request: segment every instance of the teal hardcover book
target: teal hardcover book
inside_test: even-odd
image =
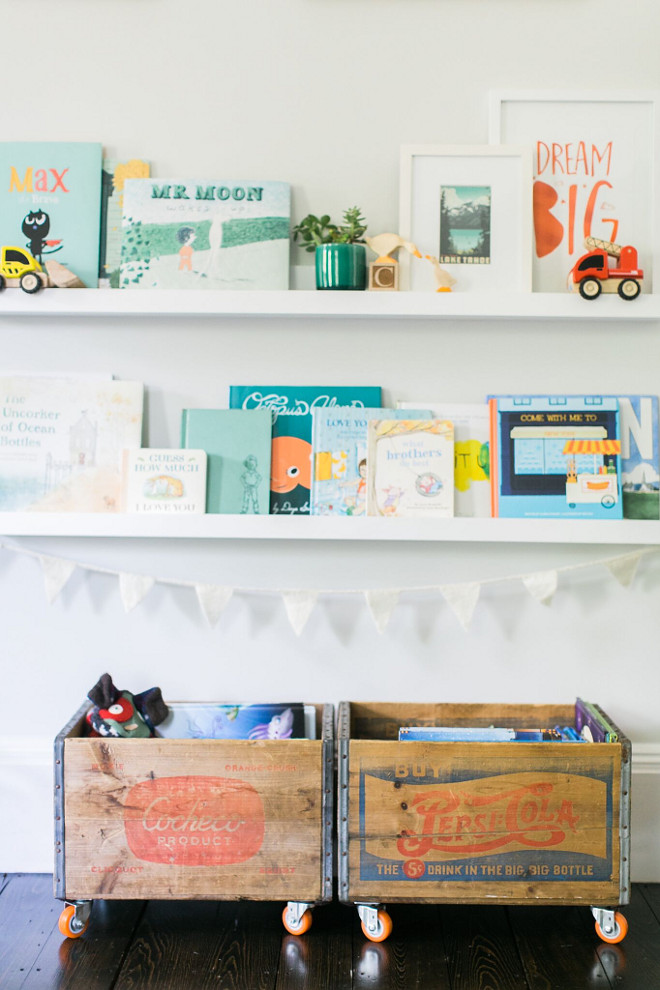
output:
[[[249,386],[230,386],[230,405],[233,409],[272,410],[273,416],[272,437],[270,514],[310,514],[311,465],[312,447],[312,409],[329,409],[340,406],[365,407],[381,407],[381,388],[376,386]]]
[[[206,513],[233,514],[269,514],[269,488],[271,449],[272,415],[270,410],[202,409],[183,409],[182,414],[181,447],[201,449],[207,452],[207,484]]]
[[[0,247],[11,246],[30,253],[47,271],[49,260],[57,261],[76,275],[89,288],[97,288],[99,255],[102,169],[102,147],[100,143],[74,142],[0,142]]]

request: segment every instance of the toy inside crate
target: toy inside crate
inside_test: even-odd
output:
[[[132,899],[285,900],[283,920],[288,931],[299,934],[311,925],[311,907],[332,897],[334,718],[333,705],[315,705],[316,739],[276,739],[153,738],[139,739],[91,737],[86,734],[87,702],[57,737],[55,745],[55,896],[67,902],[59,927],[71,938],[84,932],[94,899]]]
[[[399,728],[407,726],[544,728],[581,725],[576,705],[340,703],[338,733],[339,760],[339,899],[358,906],[365,935],[377,941],[387,937],[392,924],[381,902],[540,904],[584,904],[592,907],[599,935],[607,941],[619,941],[625,933],[625,918],[612,908],[629,900],[630,796],[630,742],[596,706],[592,706],[613,729],[608,742],[518,741],[399,741]]]

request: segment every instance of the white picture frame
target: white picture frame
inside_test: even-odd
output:
[[[401,250],[399,257],[402,288],[412,291],[434,291],[438,286],[432,263],[425,259],[427,255],[437,258],[442,268],[456,280],[455,292],[530,292],[532,287],[532,156],[530,147],[479,145],[404,145],[400,153],[400,234],[417,246],[423,257],[418,259]],[[474,224],[476,211],[485,215],[488,210],[488,246],[482,232],[475,243],[474,229],[460,227],[460,223]],[[447,231],[455,223],[450,235],[461,239],[456,243],[447,241]],[[469,190],[476,191],[472,203]],[[443,252],[449,242],[452,250]],[[451,214],[452,220],[443,220]]]
[[[637,249],[640,267],[644,272],[642,291],[649,294],[658,281],[660,250],[660,219],[654,174],[660,162],[659,147],[660,134],[659,95],[656,91],[592,92],[561,92],[549,90],[503,91],[489,93],[489,139],[495,146],[505,141],[528,145],[533,152],[534,209],[533,290],[551,292],[566,291],[569,272],[580,257],[587,252],[583,239],[589,235],[608,241],[631,245]]]

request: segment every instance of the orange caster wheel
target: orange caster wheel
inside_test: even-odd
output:
[[[86,930],[89,923],[89,917],[82,919],[76,916],[76,905],[70,904],[63,909],[58,920],[58,927],[61,934],[66,937],[71,938],[79,938]]]
[[[626,936],[628,929],[628,924],[624,915],[617,911],[612,913],[608,912],[603,912],[604,917],[596,917],[595,928],[598,935],[603,941],[612,944],[620,943]],[[610,915],[613,914],[613,922]]]
[[[369,920],[363,918],[361,922],[362,931],[366,938],[373,942],[383,942],[388,938],[392,931],[393,925],[392,920],[387,911],[380,909],[377,912],[376,926],[369,927]]]
[[[296,911],[296,905],[287,904],[282,913],[282,923],[287,932],[293,935],[302,935],[310,929],[313,920],[311,908],[307,907],[300,913],[299,909]]]

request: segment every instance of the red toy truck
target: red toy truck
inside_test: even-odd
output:
[[[590,249],[589,253],[579,258],[570,273],[571,288],[580,292],[581,296],[586,299],[595,299],[603,292],[617,292],[622,299],[629,300],[637,298],[641,291],[641,283],[644,273],[638,266],[638,257],[636,248],[629,246],[623,246],[591,237],[585,239],[585,246]],[[618,259],[611,268],[609,258]]]

